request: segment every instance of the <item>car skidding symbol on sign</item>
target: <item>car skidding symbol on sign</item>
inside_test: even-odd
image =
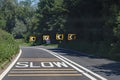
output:
[[[43,35],[43,40],[50,40],[50,36],[48,35]]]

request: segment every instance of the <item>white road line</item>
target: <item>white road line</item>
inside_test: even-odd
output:
[[[22,52],[21,48],[17,57],[15,59],[8,67],[0,76],[0,80],[2,80],[5,76],[11,69],[17,61],[19,58]]]
[[[64,57],[58,54],[55,54],[62,58],[77,66],[86,71],[99,78],[103,80],[107,80],[107,79],[97,74],[86,68],[72,61],[71,60]]]
[[[44,50],[48,52],[57,57],[63,61],[65,61],[66,63],[66,61],[70,63],[73,63],[70,65],[74,64],[75,65],[80,68],[84,70],[83,72],[82,70],[82,72],[86,73],[84,72],[85,71],[91,74],[102,80],[107,80],[107,79],[101,76],[96,73],[95,73],[92,71],[74,62],[56,53],[42,48],[38,48]],[[88,75],[87,74],[87,76],[88,76]]]
[[[97,80],[97,79],[87,73],[80,69],[75,66],[62,58],[56,55],[55,54],[54,52],[41,48],[37,48],[35,49],[40,49],[45,51],[51,54],[65,62],[65,63],[69,65],[81,73],[87,77],[92,80]]]

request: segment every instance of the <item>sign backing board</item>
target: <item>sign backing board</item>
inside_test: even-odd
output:
[[[56,40],[64,40],[64,34],[56,34]]]
[[[50,40],[50,35],[43,35],[43,40],[46,40],[44,41],[49,40]]]
[[[75,40],[76,38],[76,34],[68,34],[68,40]]]
[[[32,42],[36,41],[36,37],[34,36],[30,36],[29,41]]]

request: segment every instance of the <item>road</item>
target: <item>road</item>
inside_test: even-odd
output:
[[[119,66],[120,68],[120,63],[118,62],[113,61],[100,58],[92,56],[87,54],[74,51],[64,49],[60,48],[44,47],[21,47],[21,51],[22,51],[20,56],[16,62],[12,67],[8,73],[4,76],[2,80],[120,80],[120,71]]]

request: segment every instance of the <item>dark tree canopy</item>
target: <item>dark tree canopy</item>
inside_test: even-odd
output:
[[[100,44],[102,42],[109,46],[110,48],[112,43],[112,48],[115,47],[119,48],[120,46],[120,0],[39,0],[37,7],[35,7],[37,6],[32,4],[36,2],[35,0],[24,0],[20,1],[16,0],[0,0],[0,28],[14,35],[15,38],[23,38],[27,40],[27,39],[30,35],[34,35],[51,34],[53,37],[53,34],[60,33],[65,33],[63,34],[71,33],[75,33],[78,35],[77,40],[78,38],[78,43],[82,40],[87,42],[94,43],[98,43]]]

